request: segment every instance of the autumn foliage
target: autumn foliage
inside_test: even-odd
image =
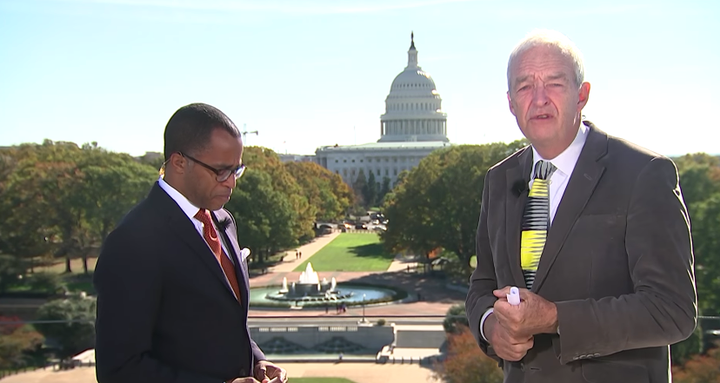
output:
[[[709,350],[705,355],[695,355],[682,366],[673,368],[673,383],[720,383],[720,348],[714,348]]]
[[[25,366],[28,360],[25,353],[36,349],[43,343],[43,337],[37,332],[33,330],[28,326],[20,325],[18,317],[8,317],[0,316],[0,322],[16,322],[19,324],[4,324],[0,325],[0,370],[17,368]]]
[[[470,331],[466,326],[458,325],[456,333],[447,333],[448,343],[447,356],[444,361],[437,366],[437,374],[444,382],[451,383],[502,383],[503,379],[503,374],[496,361],[486,356],[478,346]]]

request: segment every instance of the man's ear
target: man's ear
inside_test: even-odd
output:
[[[591,86],[589,82],[585,82],[580,86],[579,90],[578,99],[578,112],[580,112],[586,105],[589,100],[589,95]]]
[[[509,91],[506,94],[507,96],[509,107],[510,110],[513,115],[516,115],[514,109],[511,97]]]
[[[176,152],[171,154],[171,156],[166,167],[172,167],[173,171],[178,174],[184,174],[187,170],[188,161],[185,157]]]

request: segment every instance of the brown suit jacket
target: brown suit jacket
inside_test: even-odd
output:
[[[538,268],[532,291],[557,305],[560,334],[537,334],[532,347],[521,362],[505,362],[499,359],[481,335],[479,326],[482,315],[497,301],[491,291],[510,285],[525,287],[520,261],[521,219],[528,191],[519,185],[527,185],[532,167],[532,151],[528,146],[489,169],[485,180],[477,239],[477,268],[471,276],[466,308],[471,330],[482,349],[501,363],[507,383],[526,382],[595,382],[670,383],[669,345],[685,339],[694,331],[697,321],[697,307],[689,217],[683,200],[674,163],[669,159],[602,132],[588,122],[584,122],[591,129],[555,215]]]

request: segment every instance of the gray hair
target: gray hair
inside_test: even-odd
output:
[[[571,40],[564,35],[556,31],[548,30],[535,30],[531,32],[515,47],[510,56],[507,69],[508,89],[510,89],[510,69],[514,60],[524,52],[536,46],[548,46],[557,48],[562,54],[568,57],[572,60],[575,72],[575,77],[576,85],[579,86],[584,82],[584,68],[583,59],[580,51]]]

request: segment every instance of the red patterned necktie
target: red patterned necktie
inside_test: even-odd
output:
[[[215,255],[221,266],[227,279],[229,282],[239,302],[240,299],[240,291],[234,266],[230,260],[225,254],[222,247],[216,231],[212,222],[210,214],[207,209],[200,209],[194,217],[203,223],[203,237]]]

